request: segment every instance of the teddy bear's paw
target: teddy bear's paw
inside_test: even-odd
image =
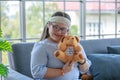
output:
[[[61,54],[57,51],[57,53],[56,51],[54,55],[57,57]]]
[[[85,59],[84,58],[82,54],[79,54],[79,59],[81,60]]]
[[[93,80],[93,77],[91,75],[83,74],[81,77],[82,80]]]

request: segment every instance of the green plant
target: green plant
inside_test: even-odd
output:
[[[0,51],[1,53],[6,51],[11,52],[12,52],[11,44],[6,40],[2,37],[2,30],[0,28]],[[8,73],[8,68],[4,65],[1,63],[0,64],[0,75],[4,77],[6,77]]]

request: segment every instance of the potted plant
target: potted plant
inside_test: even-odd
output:
[[[7,52],[12,52],[11,44],[6,40],[2,37],[2,31],[0,27],[0,50],[1,54],[4,52],[9,51]],[[0,72],[1,80],[2,80],[2,77],[6,77],[8,73],[8,69],[4,64],[3,65],[1,61],[0,64]]]

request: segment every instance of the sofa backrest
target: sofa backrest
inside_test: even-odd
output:
[[[30,70],[30,61],[31,53],[34,43],[17,43],[12,45],[13,53],[12,55],[14,64],[14,69],[19,72],[27,76],[32,77]]]
[[[102,54],[107,53],[107,47],[110,46],[116,45],[120,45],[120,38],[111,38],[109,39],[103,39],[89,40],[81,40],[80,42],[84,49],[87,55],[88,54],[93,54],[96,53],[94,54],[99,53],[104,53]]]

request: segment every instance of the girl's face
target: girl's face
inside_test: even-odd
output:
[[[50,40],[51,40],[55,42],[59,42],[62,37],[66,35],[67,35],[68,29],[68,27],[64,24],[55,22],[55,23],[50,24],[48,28],[49,29],[49,33],[50,37],[49,36]]]

